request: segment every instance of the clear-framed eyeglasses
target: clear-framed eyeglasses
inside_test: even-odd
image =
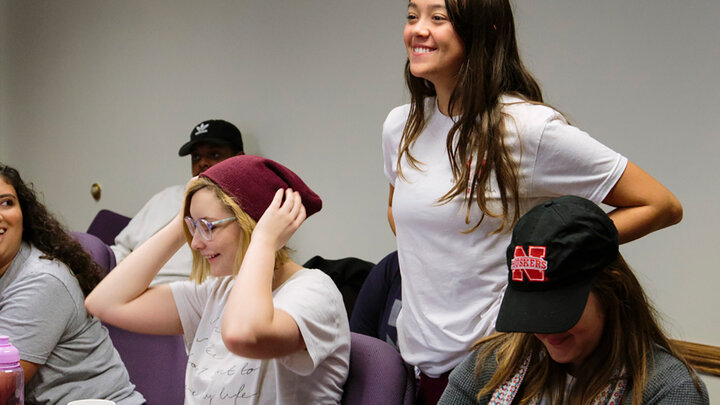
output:
[[[184,219],[189,231],[191,235],[195,234],[196,229],[198,230],[202,238],[208,241],[212,241],[212,232],[213,228],[220,224],[235,220],[237,217],[230,217],[223,219],[211,222],[204,219],[200,219],[195,221],[187,215]]]

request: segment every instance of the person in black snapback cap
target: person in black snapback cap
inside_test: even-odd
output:
[[[439,404],[656,404],[709,404],[705,387],[659,326],[654,311],[637,279],[619,252],[617,231],[612,221],[595,203],[576,196],[565,196],[549,200],[531,209],[516,224],[507,251],[508,283],[496,323],[496,330],[504,333],[492,335],[477,342],[473,353],[451,373],[449,384]]]
[[[237,127],[231,123],[221,119],[210,119],[197,124],[190,133],[190,138],[178,151],[179,156],[191,155],[191,168],[192,176],[196,176],[216,164],[233,156],[244,154],[243,142],[241,133]],[[168,223],[181,208],[186,185],[181,184],[168,187],[157,193],[142,207],[129,223],[116,237],[114,243],[111,247],[118,263]],[[153,285],[188,279],[192,262],[192,254],[189,248],[180,249],[166,264],[153,281]]]
[[[191,155],[192,171],[192,175],[196,176],[216,164],[232,156],[244,154],[244,149],[241,133],[237,127],[231,123],[223,120],[214,119],[203,121],[192,129],[190,136],[190,140],[181,147],[178,152],[179,156]]]

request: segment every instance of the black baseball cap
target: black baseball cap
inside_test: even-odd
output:
[[[223,120],[215,119],[213,120],[207,120],[202,122],[192,129],[190,136],[190,140],[179,149],[179,156],[185,156],[191,153],[192,149],[195,144],[204,142],[222,145],[230,145],[238,151],[243,151],[243,144],[241,132],[235,125]]]
[[[575,196],[564,196],[549,200],[534,207],[519,219],[513,230],[511,241],[507,249],[508,283],[496,323],[496,330],[502,332],[547,333],[559,333],[571,329],[579,320],[584,310],[594,277],[618,257],[618,233],[612,221],[601,208],[589,200]]]

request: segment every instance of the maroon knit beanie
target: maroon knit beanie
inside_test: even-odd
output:
[[[322,199],[308,187],[294,172],[277,162],[257,156],[249,155],[238,155],[227,159],[213,166],[200,174],[200,177],[206,177],[218,185],[223,191],[236,200],[242,210],[256,221],[258,221],[272,201],[278,189],[284,189],[291,188],[295,191],[299,192],[308,217],[322,209]]]

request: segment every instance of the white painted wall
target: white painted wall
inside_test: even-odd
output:
[[[63,215],[72,228],[84,229],[99,208],[109,208],[132,216],[150,196],[164,186],[185,182],[190,175],[189,160],[177,157],[177,150],[198,122],[208,118],[223,118],[236,123],[245,136],[248,152],[271,157],[296,170],[325,199],[324,213],[308,222],[295,242],[301,261],[315,253],[335,257],[354,255],[376,261],[393,248],[393,237],[384,224],[387,184],[383,177],[379,138],[382,120],[389,109],[403,101],[402,65],[404,60],[402,42],[389,40],[401,34],[405,4],[389,7],[384,0],[353,2],[308,1],[300,3],[275,0],[259,2],[131,1],[72,1],[68,3],[9,1],[11,84],[9,161],[21,168],[24,176],[35,181],[45,193],[48,203]],[[104,198],[97,204],[89,196],[90,185],[97,181],[103,186]]]
[[[207,118],[223,118],[238,124],[245,137],[248,152],[273,158],[296,170],[326,201],[322,213],[309,220],[293,240],[299,262],[319,253],[330,258],[355,256],[376,262],[395,245],[386,223],[387,182],[382,173],[380,126],[388,110],[406,100],[402,75],[404,56],[401,38],[406,2],[385,0],[223,1],[66,0],[62,2],[0,0],[0,159],[15,166],[45,194],[46,201],[74,229],[85,229],[99,208],[109,208],[131,216],[159,188],[187,181],[190,162],[175,155],[194,125]],[[623,153],[669,187],[683,202],[686,214],[681,224],[622,247],[666,319],[672,335],[682,339],[720,346],[720,302],[716,292],[720,277],[713,260],[720,219],[720,186],[715,165],[720,139],[714,125],[720,108],[720,46],[720,3],[714,0],[552,1],[516,0],[516,16],[523,57],[542,84],[547,100],[602,142]],[[97,204],[88,192],[93,182],[101,183],[105,194]],[[708,379],[713,397],[720,397],[720,379]]]
[[[7,150],[6,139],[7,125],[6,113],[8,112],[7,97],[8,97],[7,84],[10,78],[7,74],[7,70],[9,51],[7,47],[8,27],[7,19],[8,11],[7,2],[3,0],[0,3],[0,162],[5,162],[7,158],[6,154]]]

